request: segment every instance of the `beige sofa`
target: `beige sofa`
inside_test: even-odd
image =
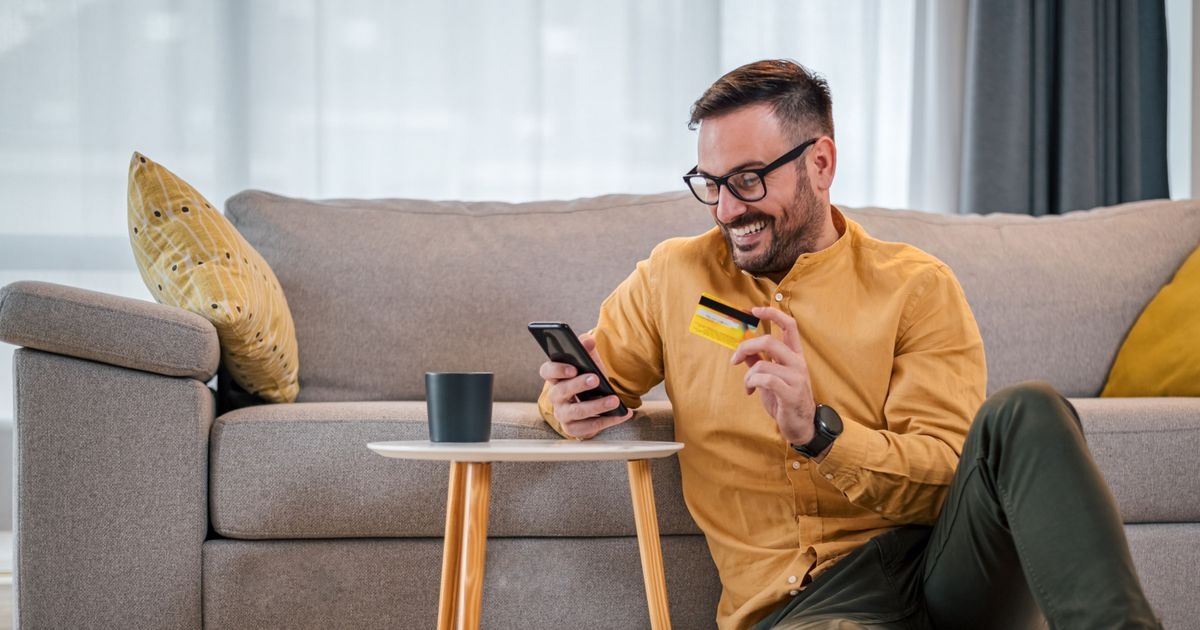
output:
[[[490,370],[496,372],[495,438],[553,438],[536,413],[538,349],[523,327],[529,320],[565,320],[581,331],[593,325],[600,301],[660,239],[709,229],[709,213],[685,192],[522,204],[348,200],[313,202],[248,191],[228,200],[227,216],[276,270],[294,315],[301,354],[300,402],[220,411],[206,383],[217,370],[217,336],[208,321],[179,309],[45,283],[17,282],[0,290],[0,339],[22,346],[15,354],[17,485],[16,604],[21,628],[429,628],[435,624],[447,466],[385,459],[367,450],[368,441],[426,438],[421,374],[428,370]],[[1200,448],[1200,399],[1095,399],[1123,337],[1145,305],[1200,241],[1200,202],[1145,202],[1056,217],[944,216],[876,209],[846,211],[879,238],[912,242],[950,263],[964,287],[985,338],[991,391],[1028,378],[1047,380],[1073,399],[1081,414],[1091,447],[1119,503],[1139,572],[1152,602],[1170,628],[1200,627],[1200,480],[1193,461]],[[619,462],[495,465],[483,622],[486,628],[636,628],[648,625],[625,469]],[[674,458],[653,464],[674,628],[711,628],[719,585],[705,545],[682,503]],[[603,438],[672,439],[670,403],[656,400]]]

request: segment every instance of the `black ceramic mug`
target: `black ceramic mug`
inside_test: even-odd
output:
[[[454,372],[426,372],[425,377],[427,408],[430,438],[431,442],[486,442],[490,440],[492,410],[493,372],[458,373]]]

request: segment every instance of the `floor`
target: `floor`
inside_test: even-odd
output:
[[[12,532],[0,531],[0,630],[11,630],[13,626],[12,573],[12,547],[13,537]]]
[[[0,630],[11,630],[14,624],[13,620],[12,587],[11,574],[2,577],[0,581]]]

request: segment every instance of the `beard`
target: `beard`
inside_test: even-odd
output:
[[[825,209],[820,200],[808,185],[808,179],[805,173],[797,183],[793,200],[777,220],[752,208],[729,224],[718,224],[721,229],[734,263],[738,268],[756,276],[784,274],[792,268],[800,255],[814,251],[824,220]],[[769,231],[770,240],[765,249],[757,254],[741,250],[733,242],[729,230],[754,223],[764,220],[767,224],[763,231]]]

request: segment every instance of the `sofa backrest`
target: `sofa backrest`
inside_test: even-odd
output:
[[[535,400],[542,387],[536,368],[546,359],[525,326],[535,320],[567,321],[578,333],[595,326],[601,302],[660,241],[673,236],[698,234],[713,226],[709,212],[686,192],[649,196],[615,195],[565,202],[506,203],[397,200],[299,200],[248,190],[227,201],[227,217],[268,262],[278,276],[294,318],[300,352],[300,401],[423,400],[425,371],[493,371],[495,400]]]
[[[300,401],[423,399],[425,371],[494,371],[496,400],[533,400],[542,387],[535,371],[544,358],[524,327],[531,320],[563,320],[581,332],[593,327],[601,301],[658,242],[673,236],[699,234],[713,225],[709,212],[686,192],[651,195],[615,195],[564,202],[507,203],[400,200],[301,200],[248,190],[227,201],[227,216],[276,271],[294,316],[300,349]],[[990,391],[1030,378],[1045,379],[1070,396],[1094,396],[1102,387],[1115,353],[1140,311],[1200,241],[1200,202],[1142,202],[1042,219],[1014,215],[948,216],[873,208],[845,209],[876,238],[912,243],[945,261],[956,272],[981,327],[988,361]]]
[[[1143,308],[1200,243],[1200,202],[1147,201],[1044,217],[1004,214],[951,216],[873,208],[858,209],[848,213],[877,238],[910,243],[940,258],[956,273],[984,337],[989,376],[989,393],[1026,379],[1046,380],[1067,396],[1090,397],[1100,393],[1119,347]]]

